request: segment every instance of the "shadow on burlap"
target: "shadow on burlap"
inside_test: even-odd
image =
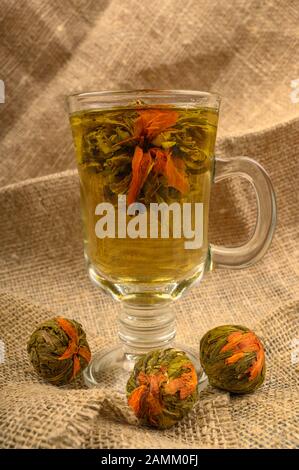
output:
[[[228,7],[225,2],[180,2],[153,0],[150,8],[137,1],[88,2],[93,14],[79,2],[68,4],[59,13],[45,0],[46,10],[35,11],[35,22],[10,2],[0,25],[4,34],[0,55],[7,77],[15,80],[7,92],[8,100],[1,115],[1,178],[3,187],[0,191],[0,288],[0,338],[5,347],[4,362],[0,364],[0,447],[109,447],[160,447],[164,448],[191,447],[298,447],[299,391],[298,348],[298,202],[299,104],[292,104],[289,95],[290,80],[296,78],[298,59],[297,13],[290,2],[235,1]],[[278,207],[278,224],[272,247],[261,262],[243,271],[215,270],[176,304],[178,339],[197,352],[200,338],[208,329],[223,323],[244,324],[261,336],[266,347],[267,374],[264,386],[252,395],[237,397],[212,389],[203,392],[194,410],[181,423],[164,432],[138,427],[121,396],[114,396],[108,389],[88,390],[80,382],[59,389],[41,381],[31,368],[26,351],[26,340],[39,322],[58,314],[73,318],[83,323],[93,352],[106,347],[116,340],[118,304],[92,285],[87,276],[83,257],[78,178],[73,169],[73,151],[62,96],[72,88],[108,88],[135,86],[206,88],[218,90],[224,97],[217,151],[224,156],[248,155],[258,160],[269,172],[276,191]],[[233,179],[214,186],[211,208],[210,241],[232,245],[245,241],[254,226],[256,207],[253,192],[247,183]],[[18,32],[29,28],[33,28],[28,38],[29,50],[38,37],[41,54],[27,54]],[[46,56],[49,74],[41,66]],[[113,53],[107,56],[107,44]],[[67,168],[64,172],[43,176]],[[279,31],[283,22],[285,35]],[[21,23],[16,29],[14,21]]]

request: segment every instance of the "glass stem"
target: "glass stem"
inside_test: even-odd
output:
[[[126,304],[122,304],[122,308],[119,317],[119,338],[124,344],[125,352],[133,354],[143,354],[151,350],[155,349],[171,347],[171,343],[175,336],[176,332],[175,319],[175,315],[170,305],[161,307],[141,308]]]

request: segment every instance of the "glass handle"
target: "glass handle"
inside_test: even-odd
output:
[[[214,182],[217,183],[226,178],[234,176],[239,176],[248,180],[254,188],[257,200],[257,219],[255,229],[253,235],[249,241],[242,245],[237,247],[228,247],[215,245],[211,245],[211,256],[212,264],[216,266],[236,269],[248,267],[262,258],[271,244],[276,223],[276,204],[275,195],[271,181],[268,175],[261,165],[255,161],[247,157],[240,156],[230,159],[216,157]]]

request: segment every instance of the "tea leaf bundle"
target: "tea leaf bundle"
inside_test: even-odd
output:
[[[198,397],[197,387],[198,379],[194,366],[188,357],[184,352],[170,348],[165,350],[156,350],[142,356],[136,364],[127,385],[127,390],[128,404],[142,423],[161,429],[168,428],[182,419],[192,408]]]
[[[75,321],[60,317],[56,317],[45,322],[38,326],[36,330],[32,333],[27,345],[27,349],[31,363],[38,374],[50,383],[57,385],[65,384],[73,380],[89,363],[91,356],[90,350],[86,339],[86,335],[79,323]]]
[[[228,325],[224,325],[212,329],[205,334],[200,342],[200,356],[201,364],[212,386],[234,393],[243,393],[252,392],[262,385],[265,375],[265,357],[263,345],[254,332],[243,326]]]

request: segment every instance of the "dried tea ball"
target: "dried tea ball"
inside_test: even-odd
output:
[[[56,385],[60,385],[68,383],[74,379],[89,363],[91,356],[90,349],[87,342],[85,333],[79,323],[74,320],[67,319],[62,317],[56,317],[41,324],[32,334],[27,345],[27,349],[31,363],[39,375],[49,382]]]
[[[252,392],[263,384],[265,373],[265,355],[263,346],[260,340],[254,333],[244,326],[228,325],[224,325],[212,329],[205,334],[200,342],[200,358],[201,364],[208,378],[211,385],[233,393],[243,393]]]
[[[156,350],[142,356],[137,362],[127,384],[127,396],[129,405],[142,423],[162,429],[169,428],[183,418],[192,408],[197,399],[198,393],[197,388],[198,380],[196,371],[190,359],[184,352],[171,348],[164,350]]]

